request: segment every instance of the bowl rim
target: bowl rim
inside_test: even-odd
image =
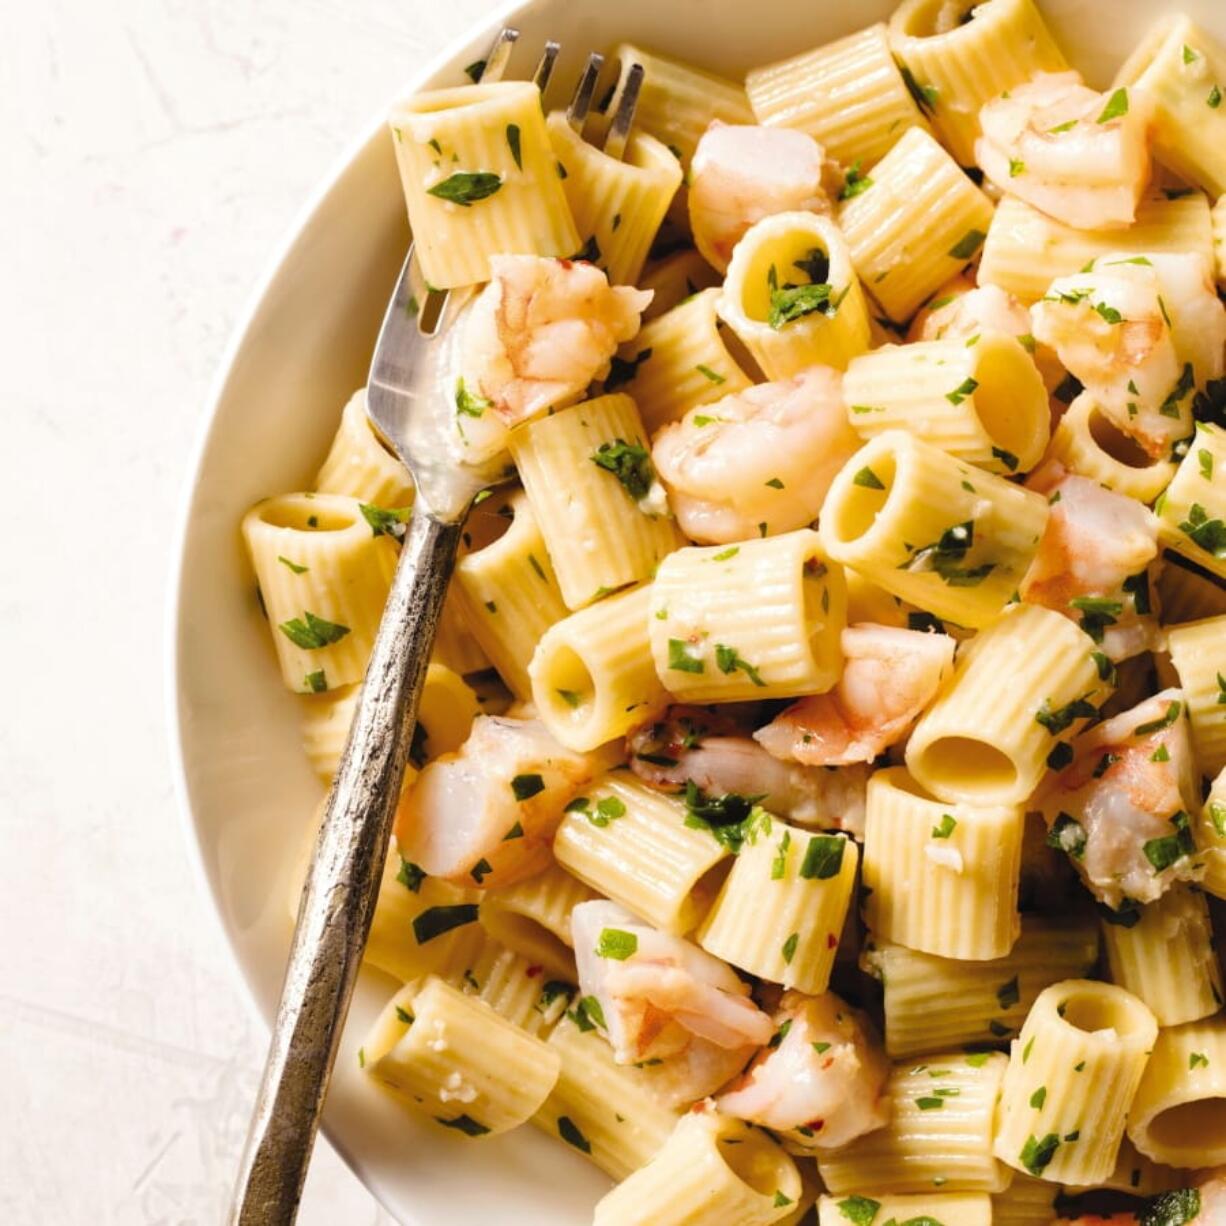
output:
[[[486,16],[446,42],[400,85],[329,163],[294,214],[243,299],[203,399],[204,411],[194,430],[173,526],[162,627],[163,709],[174,803],[195,889],[205,903],[214,937],[221,941],[227,972],[266,1046],[271,1035],[273,1018],[266,1015],[239,956],[225,919],[219,883],[208,871],[200,826],[194,810],[186,766],[186,736],[180,706],[184,693],[181,674],[184,569],[193,511],[205,461],[237,362],[253,331],[271,291],[297,247],[341,179],[364,151],[384,134],[389,110],[397,98],[418,92],[447,68],[490,44],[498,31],[516,15],[534,7],[534,0],[502,0]],[[361,1154],[350,1150],[323,1115],[319,1130],[369,1195],[396,1221],[407,1220],[382,1197],[378,1181],[371,1178]]]

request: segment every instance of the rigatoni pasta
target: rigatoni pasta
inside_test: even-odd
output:
[[[1153,509],[1160,518],[1163,544],[1220,577],[1226,579],[1226,471],[1226,431],[1210,423],[1200,422],[1174,476]]]
[[[341,422],[326,458],[316,477],[315,487],[318,492],[343,494],[382,509],[401,508],[412,502],[414,488],[412,479],[404,465],[380,441],[367,414],[365,389],[354,393],[342,411]]]
[[[877,1191],[875,1195],[867,1195],[860,1192],[843,1196],[824,1195],[820,1198],[818,1210],[818,1226],[837,1226],[882,1221],[938,1221],[943,1226],[994,1226],[993,1198],[981,1193],[958,1193],[928,1192],[921,1195],[899,1196]],[[875,1191],[870,1184],[863,1192],[871,1193]],[[1043,1218],[1043,1226],[1047,1226],[1048,1218]]]
[[[1216,776],[1226,765],[1226,686],[1222,683],[1226,670],[1226,616],[1217,616],[1199,621],[1171,626],[1168,636],[1168,648],[1185,698],[1198,765],[1204,776]]]

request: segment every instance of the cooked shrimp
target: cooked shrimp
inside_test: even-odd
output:
[[[802,825],[836,828],[861,835],[864,827],[864,803],[867,773],[863,768],[819,769],[779,761],[749,737],[749,725],[700,707],[672,707],[660,721],[642,727],[627,738],[630,768],[652,787],[671,792],[683,791],[692,782],[707,797],[723,797],[730,794],[756,798],[761,805],[775,815]]]
[[[1110,908],[1155,901],[1176,881],[1194,879],[1201,873],[1189,829],[1188,811],[1198,800],[1196,776],[1181,690],[1168,689],[1091,729],[1073,742],[1074,762],[1063,771],[1050,777],[1037,798],[1050,829],[1049,841],[1068,854],[1092,893]]]
[[[1123,255],[1103,255],[1079,274],[1054,280],[1046,296],[1032,308],[1033,332],[1038,341],[1054,348],[1064,366],[1082,382],[1104,414],[1154,458],[1167,458],[1173,444],[1190,433],[1192,426],[1192,395],[1197,386],[1221,376],[1226,338],[1226,308],[1218,301],[1209,269],[1201,257],[1194,254]]]
[[[1101,94],[1085,86],[1077,72],[1042,73],[985,104],[980,111],[981,134],[975,145],[975,158],[987,177],[1002,191],[1020,198],[1059,221],[1080,229],[1122,228],[1134,222],[1136,207],[1150,177],[1148,138],[1151,109],[1147,95],[1137,90]]]
[[[411,788],[403,794],[395,819],[395,833],[400,854],[430,875],[485,888],[510,884],[543,869],[549,863],[552,838],[565,806],[579,788],[593,777],[594,769],[588,758],[559,746],[538,721],[478,715],[466,742],[457,753],[445,754],[426,765]]]
[[[788,380],[761,384],[690,411],[681,421],[665,426],[654,439],[652,458],[682,529],[691,539],[706,543],[724,543],[755,538],[765,531],[776,534],[807,526],[816,518],[833,478],[862,443],[848,422],[838,371],[814,366]]]
[[[456,393],[456,425],[469,460],[489,458],[504,447],[509,429],[580,398],[592,380],[605,377],[617,347],[638,333],[641,313],[651,301],[651,293],[627,287],[611,287],[604,272],[591,263],[523,255],[498,255],[491,257],[491,279],[465,316],[460,353],[461,381]]]
[[[1158,554],[1158,520],[1149,510],[1135,500],[1106,489],[1091,480],[1068,472],[1057,462],[1050,461],[1030,475],[1026,486],[1049,497],[1050,512],[1036,556],[1019,589],[1023,600],[1050,608],[1080,623],[1102,646],[1103,652],[1115,662],[1153,648],[1158,638],[1157,618],[1150,613],[1148,568]]]
[[[845,662],[842,676],[833,691],[799,700],[753,736],[773,757],[813,766],[837,766],[870,761],[903,737],[951,671],[956,643],[951,636],[862,623],[842,630],[841,643]]]
[[[1200,1211],[1192,1221],[1195,1226],[1226,1226],[1226,1174],[1219,1173],[1210,1177],[1199,1185],[1197,1189],[1200,1199]]]
[[[691,161],[688,202],[690,222],[695,244],[705,259],[720,272],[726,272],[735,245],[753,224],[770,215],[799,210],[828,214],[833,210],[823,183],[824,150],[807,134],[786,128],[745,125],[729,125],[715,120],[702,136]]]
[[[618,904],[605,900],[593,900],[574,907],[571,922],[581,993],[597,1000],[616,1062],[624,1064],[673,1056],[685,1050],[696,1039],[745,1054],[769,1041],[774,1030],[769,1019],[749,998],[749,989],[727,965],[683,938],[660,932]]]
[[[804,1128],[806,1145],[819,1149],[836,1148],[889,1123],[889,1102],[882,1095],[890,1065],[874,1038],[868,1021],[831,992],[815,998],[788,990],[773,1020],[782,1037],[776,1047],[761,1050],[742,1076],[717,1100],[720,1110],[777,1131]]]

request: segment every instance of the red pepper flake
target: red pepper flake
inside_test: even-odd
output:
[[[534,978],[541,974],[543,967],[537,963],[527,968],[525,973],[527,977]]]
[[[827,947],[831,949],[837,949],[838,939],[835,933],[828,933],[827,938]]]
[[[831,1067],[834,1061],[833,1057],[827,1057],[822,1066],[823,1071]]]
[[[824,1119],[814,1119],[804,1126],[814,1132],[818,1132],[824,1128]]]

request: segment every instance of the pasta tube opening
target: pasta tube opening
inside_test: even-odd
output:
[[[344,532],[354,527],[359,520],[344,507],[338,507],[333,500],[318,499],[309,494],[299,494],[270,499],[253,509],[252,516],[270,527],[315,533]]]
[[[872,533],[879,517],[894,494],[897,469],[895,458],[888,446],[880,446],[869,457],[867,448],[861,451],[860,458],[871,459],[872,480],[854,481],[841,498],[827,500],[822,523],[823,530],[840,543],[851,544],[861,540]]]
[[[1006,753],[983,741],[968,737],[952,735],[939,738],[926,747],[920,757],[920,769],[935,776],[962,775],[968,784],[987,790],[1007,790],[1013,787],[1017,778],[1017,767]]]
[[[1183,1103],[1163,1111],[1148,1122],[1149,1140],[1167,1149],[1191,1149],[1201,1146],[1206,1136],[1219,1137],[1226,1135],[1226,1098],[1220,1096]]]
[[[1060,998],[1055,1010],[1067,1026],[1091,1035],[1111,1029],[1122,1041],[1137,1036],[1153,1035],[1153,1017],[1129,994],[1118,992],[1107,994],[1102,991],[1101,985],[1087,981],[1073,981],[1058,990]]]

